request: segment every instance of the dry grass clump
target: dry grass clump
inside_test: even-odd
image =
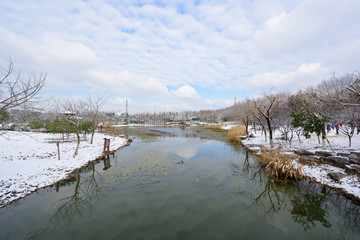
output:
[[[285,180],[289,179],[292,180],[296,180],[300,179],[304,177],[304,170],[302,165],[298,164],[281,152],[280,149],[268,149],[264,148],[263,152],[260,158],[260,162],[264,165],[266,165],[265,169],[269,174],[270,177],[280,178]]]
[[[219,124],[212,124],[210,125],[205,125],[204,128],[209,129],[222,129],[222,126]]]
[[[106,124],[102,126],[98,126],[98,130],[100,128],[101,131],[111,135],[115,135],[118,134],[121,129],[121,127],[116,127],[111,124]]]
[[[227,137],[229,141],[234,142],[241,142],[241,138],[240,140],[239,136],[243,136],[246,135],[246,127],[242,125],[241,126],[237,126],[232,128],[228,131],[228,133]]]

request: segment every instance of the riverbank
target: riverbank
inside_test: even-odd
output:
[[[273,135],[274,139],[274,146],[279,148],[289,157],[302,164],[304,169],[304,173],[307,179],[332,188],[352,199],[360,201],[360,135],[354,135],[352,139],[352,147],[348,147],[349,143],[347,136],[330,132],[327,136],[334,150],[333,152],[327,143],[324,151],[322,144],[319,144],[316,135],[312,135],[309,139],[303,137],[299,140],[295,135],[291,142],[285,140],[279,131],[275,131]],[[252,136],[248,138],[242,137],[241,142],[247,149],[257,155],[261,154],[262,149],[271,147],[269,141],[265,142],[265,138],[261,132],[252,132]]]
[[[63,142],[59,134],[24,132],[2,132],[0,138],[0,207],[3,207],[14,201],[23,197],[37,190],[54,184],[69,177],[72,172],[103,156],[104,138],[110,138],[110,151],[116,150],[124,146],[129,144],[129,139],[122,137],[116,137],[95,132],[93,144],[90,144],[90,135],[87,140],[83,139],[80,144],[78,155],[73,157],[76,145],[73,138]],[[58,149],[56,143],[59,140],[60,160],[58,160]]]

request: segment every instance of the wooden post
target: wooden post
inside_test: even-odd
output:
[[[106,148],[106,144],[107,140],[108,139],[104,138],[104,144],[103,153],[105,153]]]
[[[59,143],[57,140],[56,144],[58,152],[58,160],[60,160],[60,150]]]
[[[109,151],[110,145],[110,139],[104,138],[104,144],[103,153],[105,153]]]

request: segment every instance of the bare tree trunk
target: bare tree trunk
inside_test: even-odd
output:
[[[90,144],[93,144],[93,140],[95,132],[96,131],[92,131],[91,136]]]
[[[269,136],[270,144],[271,148],[273,148],[273,135],[272,130],[271,123],[269,118],[266,118],[267,123],[269,132]]]
[[[291,132],[291,137],[289,138],[290,148],[292,147],[293,131],[292,129]]]
[[[78,129],[76,129],[77,144],[76,147],[73,157],[76,157],[78,154],[78,152],[80,144],[80,135]]]
[[[246,135],[249,136],[248,125],[249,125],[248,122],[248,118],[246,115],[245,123],[246,131]]]
[[[332,151],[332,152],[336,152],[335,151],[330,143],[330,142],[325,136],[325,138],[329,145]]]
[[[258,116],[256,116],[255,112],[253,112],[253,116],[257,119],[260,124],[262,128],[263,133],[264,131],[265,138],[265,142],[267,142],[267,136],[266,132],[265,127],[261,120]]]
[[[351,147],[351,137],[353,136],[348,135],[349,141],[349,147]]]
[[[263,130],[265,138],[265,142],[267,142],[267,132],[264,127]]]

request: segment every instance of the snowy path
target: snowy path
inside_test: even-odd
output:
[[[100,133],[96,133],[94,137],[94,142],[91,146],[89,140],[80,142],[80,147],[78,155],[74,158],[73,156],[76,146],[75,142],[60,142],[60,153],[61,159],[59,160],[55,141],[59,138],[59,134],[37,133],[26,132],[22,133],[16,132],[11,132],[0,135],[0,208],[9,203],[26,195],[40,188],[51,185],[67,177],[70,172],[85,165],[90,161],[94,160],[102,154],[103,149],[104,137],[111,139],[110,150],[116,150],[127,143],[127,139],[120,137],[113,137]]]

